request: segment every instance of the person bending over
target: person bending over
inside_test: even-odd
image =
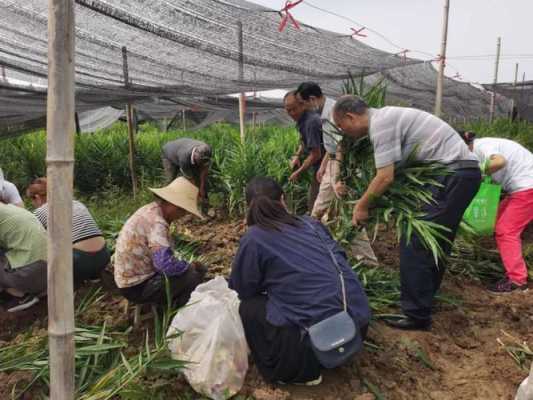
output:
[[[203,212],[206,213],[208,209],[208,191],[207,180],[212,154],[212,150],[209,145],[201,141],[189,138],[181,138],[176,140],[168,142],[162,147],[162,162],[167,183],[171,182],[179,175],[183,176],[189,180],[199,188],[199,196]]]
[[[447,231],[442,233],[445,239],[438,239],[445,256],[449,254],[464,212],[477,192],[481,181],[481,176],[477,161],[468,149],[457,132],[444,121],[426,112],[411,108],[397,107],[369,108],[363,100],[355,96],[346,95],[340,98],[336,103],[333,114],[336,124],[345,135],[357,139],[368,136],[373,148],[376,171],[376,175],[354,207],[352,221],[353,225],[364,225],[369,217],[369,211],[376,199],[385,194],[394,181],[396,168],[404,164],[411,155],[418,161],[435,162],[445,165],[451,173],[438,178],[438,184],[428,187],[432,194],[433,202],[413,211],[419,211],[425,215],[421,218],[446,227]],[[442,257],[437,264],[431,251],[424,246],[421,238],[414,232],[407,241],[404,234],[400,244],[401,307],[405,317],[386,321],[390,325],[398,329],[413,330],[429,330],[431,326],[431,317],[434,298],[441,285],[446,265],[446,257]]]
[[[533,154],[518,143],[507,139],[489,137],[476,139],[474,132],[459,131],[461,135],[470,149],[477,156],[480,161],[485,173],[490,175],[495,182],[501,185],[503,190],[507,195],[500,204],[495,227],[495,238],[507,276],[488,289],[495,294],[527,289],[528,271],[527,266],[522,254],[521,235],[525,229],[533,220]]]

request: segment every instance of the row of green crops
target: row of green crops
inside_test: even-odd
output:
[[[529,123],[526,121],[517,121],[513,122],[508,119],[500,119],[491,124],[486,121],[471,122],[461,127],[466,130],[470,130],[476,132],[479,137],[498,137],[510,139],[518,142],[527,148],[533,151],[533,124]]]
[[[137,175],[142,187],[162,185],[161,147],[167,142],[182,137],[192,137],[209,143],[214,149],[213,163],[209,180],[210,192],[219,194],[228,210],[233,213],[243,211],[243,190],[248,180],[255,176],[266,175],[274,177],[284,184],[289,199],[294,199],[290,207],[296,209],[305,204],[305,178],[297,184],[288,184],[289,169],[288,161],[298,145],[298,134],[294,128],[268,127],[250,131],[244,144],[240,143],[239,132],[233,125],[216,124],[206,129],[193,132],[175,131],[163,133],[150,125],[141,126],[140,130],[136,137],[136,156],[135,160]],[[75,146],[75,189],[82,195],[95,195],[110,190],[131,191],[131,180],[128,165],[128,142],[125,124],[117,124],[110,128],[94,134],[77,135]],[[0,147],[0,161],[6,178],[16,184],[21,191],[36,177],[45,175],[46,138],[44,132],[3,141]]]

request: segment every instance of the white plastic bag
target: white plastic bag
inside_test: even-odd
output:
[[[532,363],[530,372],[529,377],[524,380],[519,387],[515,400],[533,400],[533,363]]]
[[[248,367],[248,348],[239,314],[239,301],[237,293],[229,288],[225,279],[219,276],[212,280],[198,286],[192,294],[190,299],[186,306],[179,311],[172,322],[167,335],[172,336],[177,332],[183,332],[180,336],[169,341],[169,348],[173,358],[189,362],[185,368],[184,373],[190,385],[196,392],[215,400],[226,399],[236,394],[242,387]]]

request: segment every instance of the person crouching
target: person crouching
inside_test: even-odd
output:
[[[347,311],[359,330],[358,335],[365,336],[370,318],[370,311],[367,298],[355,272],[351,269],[344,252],[321,223],[310,217],[296,217],[287,211],[280,185],[271,178],[258,177],[251,180],[246,188],[247,220],[248,230],[241,239],[239,248],[233,263],[230,278],[230,287],[237,291],[241,302],[239,310],[248,343],[254,360],[262,376],[269,382],[298,383],[312,385],[320,383],[322,366],[316,356],[306,332],[307,328],[341,311],[344,305],[339,276],[330,253],[325,246],[331,250],[344,277]]]
[[[121,230],[116,245],[114,272],[115,281],[122,295],[134,303],[140,304],[144,303],[163,304],[167,302],[165,276],[168,280],[170,295],[176,306],[184,305],[197,285],[201,283],[206,273],[206,268],[201,264],[197,262],[190,263],[176,258],[173,252],[174,247],[169,230],[170,224],[188,213],[203,218],[197,204],[198,198],[198,188],[183,177],[179,177],[165,187],[157,189],[150,189],[156,196],[155,200],[136,211],[127,221]]]

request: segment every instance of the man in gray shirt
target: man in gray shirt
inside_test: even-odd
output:
[[[199,188],[199,195],[203,213],[207,211],[208,204],[207,179],[212,153],[211,147],[207,144],[201,141],[189,138],[182,138],[166,143],[162,149],[162,162],[166,179],[168,183],[175,179],[178,175],[182,175],[188,179]]]
[[[376,175],[365,192],[354,207],[352,222],[355,225],[363,224],[368,218],[369,209],[373,199],[384,194],[394,181],[396,165],[404,163],[416,148],[415,158],[419,160],[439,162],[447,166],[451,173],[439,178],[439,184],[431,187],[434,203],[428,204],[421,211],[425,214],[423,218],[441,225],[449,229],[444,235],[447,240],[438,240],[446,255],[449,255],[463,213],[477,192],[481,181],[481,176],[477,161],[468,149],[457,132],[446,123],[433,115],[416,109],[397,107],[386,107],[379,109],[368,108],[364,101],[354,96],[343,96],[337,102],[334,109],[334,119],[337,126],[347,135],[357,139],[368,135],[373,146],[376,169]],[[424,246],[414,232],[410,241],[401,240],[400,248],[401,307],[405,317],[387,322],[392,326],[401,329],[415,329],[430,330],[433,299],[441,283],[445,267],[444,259],[437,266],[431,251]]]

